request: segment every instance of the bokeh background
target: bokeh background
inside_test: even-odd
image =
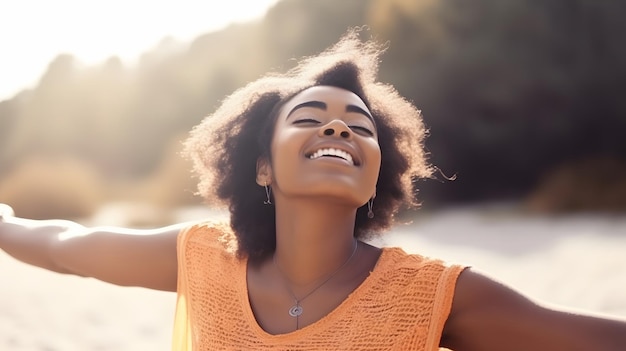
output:
[[[391,83],[422,110],[430,135],[426,143],[432,163],[442,170],[437,179],[422,181],[420,198],[426,208],[490,201],[515,201],[541,212],[626,211],[626,88],[626,47],[622,40],[626,25],[619,17],[625,5],[615,1],[518,1],[474,0],[470,1],[384,0],[303,1],[283,0],[272,6],[261,20],[245,22],[200,35],[187,44],[165,38],[131,67],[114,55],[99,64],[84,65],[70,53],[53,58],[37,85],[0,103],[0,199],[13,205],[18,214],[32,218],[87,217],[110,201],[140,201],[166,208],[202,203],[193,194],[196,188],[187,164],[177,155],[182,137],[204,116],[213,111],[225,95],[268,71],[284,71],[296,62],[292,59],[314,54],[333,44],[349,27],[366,25],[371,29],[364,33],[390,45],[381,65],[380,80]]]
[[[196,184],[187,161],[179,157],[181,142],[191,128],[215,109],[228,93],[269,71],[285,71],[294,65],[295,59],[320,52],[337,41],[351,27],[368,26],[363,35],[389,44],[380,68],[380,80],[390,83],[422,110],[429,134],[426,144],[431,162],[439,169],[434,179],[419,180],[421,210],[402,214],[413,223],[397,230],[385,242],[478,266],[533,295],[551,302],[626,316],[626,116],[626,47],[624,43],[626,3],[612,0],[340,0],[281,0],[270,2],[262,16],[198,34],[185,42],[166,36],[131,64],[114,53],[97,63],[86,64],[69,52],[53,58],[36,84],[0,101],[0,201],[12,205],[19,216],[34,218],[70,218],[84,223],[150,227],[223,214],[207,207],[194,193]],[[5,255],[0,259],[0,348],[10,350],[167,350],[173,299],[172,295],[111,286],[79,278],[58,276],[16,263]],[[208,12],[219,3],[207,2],[202,10]]]

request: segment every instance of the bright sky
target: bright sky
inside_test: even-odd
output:
[[[59,0],[0,0],[0,101],[10,98],[24,88],[34,87],[52,59],[62,52],[71,54],[86,64],[97,64],[116,54],[129,65],[142,53],[153,47],[168,36],[182,42],[189,42],[200,34],[222,28],[232,22],[242,22],[262,17],[268,8],[279,0]]]

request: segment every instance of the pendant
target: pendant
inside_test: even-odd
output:
[[[289,309],[289,315],[293,317],[297,317],[301,315],[303,312],[303,308],[298,304],[296,304]]]

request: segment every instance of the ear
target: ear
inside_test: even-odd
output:
[[[271,167],[269,161],[266,157],[261,157],[257,160],[256,167],[256,183],[261,186],[270,185],[272,184],[272,172]]]

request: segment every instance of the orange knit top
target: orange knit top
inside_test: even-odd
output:
[[[249,303],[246,279],[247,259],[237,259],[231,244],[232,232],[225,224],[205,223],[182,230],[178,238],[178,291],[173,340],[173,351],[231,350],[438,350],[444,324],[450,312],[456,279],[464,267],[445,264],[441,261],[429,259],[418,255],[409,255],[399,248],[384,248],[375,267],[366,280],[349,295],[337,308],[318,321],[293,332],[275,335],[265,332],[256,321]]]

